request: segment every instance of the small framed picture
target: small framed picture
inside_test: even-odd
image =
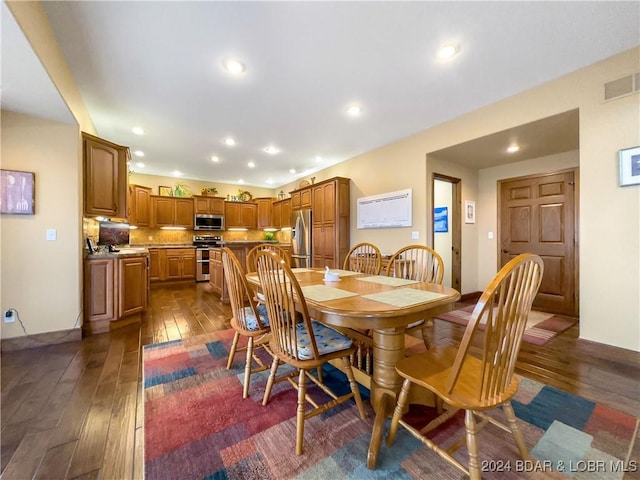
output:
[[[6,214],[35,215],[35,173],[29,172],[10,170],[0,170],[0,213]]]
[[[471,201],[467,200],[466,202],[465,200],[465,208],[464,213],[465,223],[470,224],[476,223],[475,222],[475,201]]]
[[[173,192],[172,187],[168,186],[160,186],[158,187],[159,191],[159,195],[164,196],[172,196]]]
[[[620,186],[636,185],[640,184],[640,146],[635,147],[619,150],[619,156]]]

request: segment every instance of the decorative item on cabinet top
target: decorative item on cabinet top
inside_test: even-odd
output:
[[[248,202],[252,200],[252,195],[250,192],[239,189],[238,194],[234,195],[227,195],[226,201],[236,202]]]
[[[189,197],[191,196],[191,192],[189,186],[184,182],[176,182],[174,186],[173,192],[173,196],[178,197]]]
[[[168,186],[160,186],[159,185],[158,190],[160,196],[173,196],[173,191],[172,187]]]
[[[201,190],[201,195],[206,196],[215,196],[218,192],[217,188],[215,187],[203,187]]]

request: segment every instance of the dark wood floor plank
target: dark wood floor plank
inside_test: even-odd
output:
[[[33,480],[42,480],[65,479],[68,471],[70,460],[76,447],[76,442],[71,442],[54,447],[48,450],[41,463]]]
[[[3,480],[23,480],[33,478],[41,462],[46,454],[49,444],[49,437],[46,433],[41,432],[27,435],[21,441],[2,474]]]
[[[8,422],[10,424],[33,419],[41,414],[45,406],[49,401],[52,394],[59,380],[64,372],[63,368],[58,370],[54,370],[45,375],[41,379],[30,391],[28,396],[16,411]]]
[[[115,382],[99,384],[93,401],[87,415],[78,439],[78,443],[71,461],[68,475],[72,478],[86,474],[102,467],[106,440],[113,407],[116,384]]]
[[[137,389],[137,382],[122,383],[118,385],[116,392],[110,421],[101,474],[103,478],[127,480],[133,478],[135,447],[135,440]]]

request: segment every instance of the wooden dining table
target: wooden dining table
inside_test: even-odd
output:
[[[405,329],[411,323],[450,310],[461,294],[455,289],[435,284],[382,276],[375,276],[343,270],[331,270],[339,275],[339,281],[324,281],[324,269],[293,268],[293,272],[301,286],[310,316],[315,320],[344,331],[373,331],[373,371],[371,379],[371,402],[376,414],[367,459],[367,466],[371,469],[375,468],[384,430],[384,421],[392,412],[402,384],[401,377],[395,372],[395,364],[405,354]],[[260,284],[257,273],[247,275],[248,281],[256,287]]]

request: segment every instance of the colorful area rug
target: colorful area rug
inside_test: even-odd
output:
[[[538,345],[543,345],[551,340],[574,325],[578,322],[578,318],[567,317],[531,310],[523,338],[523,342]],[[476,305],[472,305],[441,314],[435,318],[465,326],[467,325],[473,311]],[[480,329],[485,323],[481,320]]]
[[[225,365],[233,333],[228,330],[212,334],[144,347],[145,478],[149,480],[206,479],[388,479],[458,479],[464,476],[401,428],[393,446],[382,445],[376,471],[366,469],[366,457],[374,416],[367,398],[367,419],[359,419],[354,403],[349,402],[305,422],[304,455],[295,455],[296,393],[286,382],[275,385],[269,405],[261,405],[266,378],[264,373],[252,377],[249,399],[242,399],[243,354],[237,357],[231,371]],[[633,451],[636,459],[625,464],[624,460],[631,450],[638,420],[629,415],[524,378],[513,405],[534,461],[528,463],[520,461],[510,435],[490,425],[480,433],[480,457],[484,479],[532,478],[620,479],[624,470],[637,470],[637,448]],[[432,438],[446,446],[464,438],[463,416],[458,415],[431,433]],[[343,373],[327,366],[324,373],[334,388],[346,388]],[[422,407],[409,410],[407,420],[432,414],[432,410]],[[466,448],[462,447],[455,456],[466,462]],[[363,397],[368,398],[368,391],[363,388]]]

